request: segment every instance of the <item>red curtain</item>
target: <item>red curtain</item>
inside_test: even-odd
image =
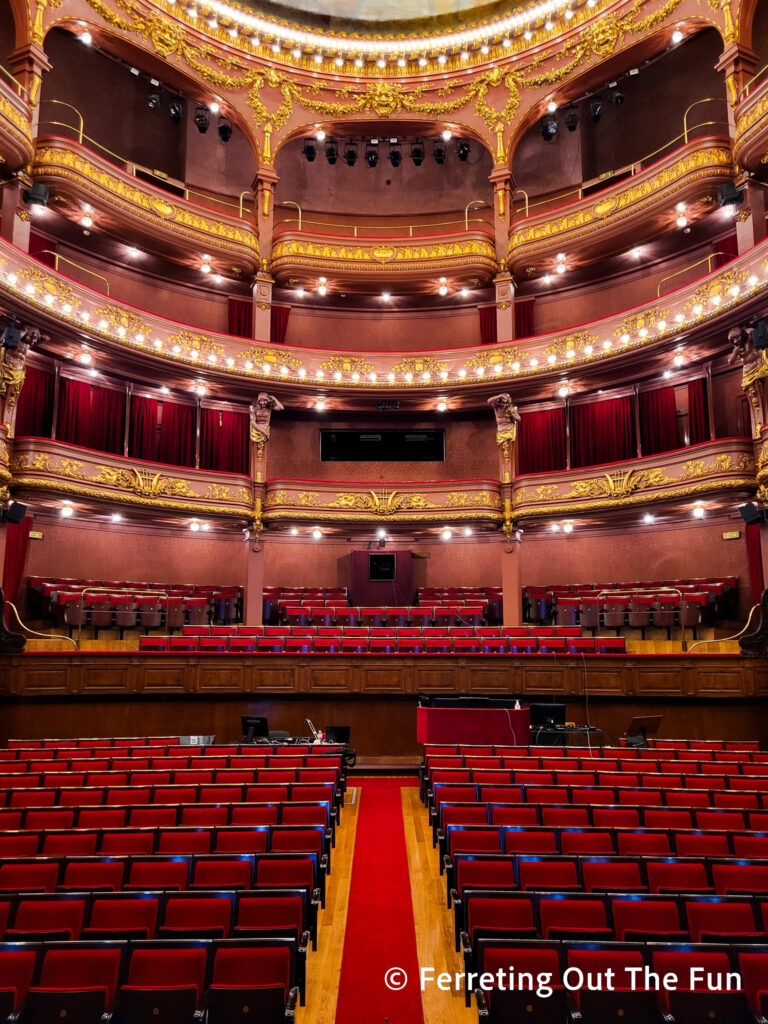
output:
[[[534,326],[534,313],[535,299],[519,300],[518,298],[514,303],[514,328],[515,338],[525,338],[533,336],[535,331]]]
[[[15,424],[15,436],[50,437],[52,428],[55,386],[55,375],[28,365],[23,387],[18,401]]]
[[[247,300],[228,298],[228,334],[240,337],[253,338],[253,316],[252,303]]]
[[[29,535],[32,522],[31,517],[25,516],[21,523],[9,523],[6,528],[5,556],[3,576],[3,588],[6,599],[15,603],[20,592],[29,540]],[[10,609],[6,608],[6,623],[9,619]]]
[[[642,392],[639,396],[640,423],[642,451],[644,456],[674,450],[680,446],[678,435],[675,391],[673,387],[667,387],[646,392]]]
[[[195,464],[196,432],[196,407],[189,405],[184,405],[168,401],[162,401],[162,420],[157,450],[157,461],[173,465],[194,468]]]
[[[575,406],[571,406],[571,466],[575,468],[636,458],[636,448],[633,403],[632,397],[628,397]]]
[[[270,319],[270,342],[276,344],[284,344],[290,312],[290,307],[272,305]]]
[[[760,534],[762,524],[756,523],[746,524],[745,534],[747,551],[748,576],[750,589],[751,605],[757,604],[760,600],[765,584],[763,571]]]
[[[518,429],[519,472],[523,474],[564,470],[566,465],[565,410],[561,407],[552,409],[524,413]]]
[[[123,455],[124,449],[126,399],[125,392],[99,387],[91,387],[91,406],[89,440],[87,447],[117,455]]]
[[[90,385],[86,383],[67,378],[61,377],[60,384],[57,424],[57,439],[66,443],[72,443],[87,446],[90,439]]]
[[[132,396],[130,410],[129,453],[132,457],[152,461],[157,461],[158,433],[157,427],[158,419],[158,401],[144,396]]]
[[[39,235],[31,231],[29,241],[29,254],[40,262],[53,268],[55,264],[54,254],[58,251],[56,243]],[[46,253],[42,250],[48,250]]]
[[[203,409],[201,418],[200,463],[201,468],[219,471],[244,474],[248,472],[248,416],[245,414],[213,409]]]
[[[691,445],[705,442],[710,439],[710,434],[707,413],[705,382],[703,378],[699,378],[688,383],[689,431],[689,441]]]
[[[738,254],[737,240],[736,233],[719,241],[714,246],[715,254],[712,262],[713,270],[718,269],[727,263],[736,258]]]
[[[480,326],[480,332],[481,344],[492,344],[496,343],[498,339],[497,332],[497,323],[496,310],[495,306],[478,307]]]

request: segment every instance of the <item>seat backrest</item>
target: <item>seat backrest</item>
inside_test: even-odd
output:
[[[241,987],[245,984],[249,987],[279,985],[283,987],[286,998],[291,984],[291,969],[290,950],[286,947],[250,947],[244,946],[217,950],[215,955],[212,982],[214,986],[219,985]]]
[[[121,950],[117,947],[103,949],[50,949],[45,952],[40,978],[40,985],[45,988],[70,990],[75,989],[104,988],[105,992],[105,1008],[114,996],[118,982],[121,958]]]
[[[131,958],[128,976],[128,984],[135,987],[165,989],[177,986],[187,986],[196,988],[198,1000],[204,985],[207,953],[205,948],[161,948],[154,949],[134,949]]]

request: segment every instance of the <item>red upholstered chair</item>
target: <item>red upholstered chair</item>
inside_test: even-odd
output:
[[[363,625],[371,627],[381,627],[384,620],[384,607],[360,607],[360,620]]]
[[[186,618],[186,614],[184,602],[184,598],[180,597],[170,597],[161,599],[161,605],[164,605],[166,618],[165,623],[166,630],[170,635],[175,630],[179,630],[183,629]]]
[[[94,595],[92,596],[86,596],[86,602],[90,610],[90,624],[94,630],[94,636],[98,638],[99,629],[106,629],[111,628],[113,621],[113,605],[112,600],[109,595]]]
[[[408,625],[410,608],[402,606],[388,606],[384,608],[385,619],[388,627],[404,627]]]
[[[145,948],[137,947],[132,948],[127,984],[121,985],[115,1018],[119,1024],[151,1024],[154,1020],[183,1021],[192,1020],[204,987],[207,956],[207,949],[201,946],[178,948],[154,945]]]
[[[652,595],[645,595],[637,594],[630,596],[627,617],[629,628],[640,628],[642,638],[644,641],[647,627],[650,625],[651,617],[651,612],[655,599]]]
[[[684,593],[680,605],[680,625],[685,629],[692,629],[695,640],[697,637],[697,629],[702,623],[702,617],[707,601],[707,595],[702,593],[692,593]]]
[[[162,605],[159,597],[144,595],[139,595],[136,600],[138,610],[139,624],[142,629],[159,629],[162,625]]]
[[[122,948],[53,948],[44,951],[43,962],[38,985],[28,990],[24,1006],[24,1018],[32,1024],[64,1019],[81,1022],[98,1021],[103,1013],[109,1008],[117,990],[122,954]]]
[[[600,625],[600,617],[599,598],[595,597],[581,597],[580,602],[579,623],[582,629],[589,629],[595,634]]]
[[[557,626],[576,626],[580,601],[577,597],[558,596],[555,608],[555,621]]]
[[[184,603],[188,621],[190,625],[209,625],[211,614],[210,603],[208,597],[186,597]]]
[[[679,607],[679,597],[675,594],[665,594],[663,595],[658,595],[654,605],[653,616],[653,623],[654,627],[664,628],[667,634],[667,638],[671,640],[671,630],[677,623]]]

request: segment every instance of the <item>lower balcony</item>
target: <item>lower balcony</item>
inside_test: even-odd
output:
[[[745,438],[729,438],[634,460],[552,473],[535,474],[517,477],[514,482],[513,515],[516,520],[532,520],[570,516],[589,517],[590,513],[620,512],[657,504],[691,506],[696,502],[733,505],[738,499],[752,495],[757,485],[753,442]]]
[[[768,75],[748,85],[738,98],[735,106],[736,122],[734,149],[734,157],[739,166],[749,171],[765,176],[765,160],[768,155]]]
[[[31,129],[31,109],[19,84],[9,78],[0,77],[0,161],[6,170],[14,173],[30,163],[34,152]]]
[[[264,513],[263,517],[265,524],[278,526],[296,522],[376,524],[394,529],[401,525],[470,523],[499,526],[503,518],[499,482],[490,480],[466,480],[431,482],[409,482],[394,484],[306,480],[274,479],[267,482]]]
[[[166,512],[178,517],[232,520],[244,523],[252,517],[254,502],[250,481],[247,477],[159,464],[104,453],[44,439],[24,438],[11,442],[10,489],[17,497],[36,498],[48,504],[65,500],[102,512],[107,504],[111,509],[122,506],[145,510],[153,517]]]

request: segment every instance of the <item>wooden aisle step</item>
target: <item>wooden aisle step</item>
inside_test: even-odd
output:
[[[326,907],[318,915],[318,949],[308,953],[306,986],[307,998],[305,1007],[297,1007],[296,1024],[334,1024],[335,1020],[348,908],[353,858],[357,827],[359,800],[359,789],[349,785],[347,790],[339,828],[336,833],[336,845],[332,854],[332,874],[327,878]]]
[[[403,788],[402,801],[419,967],[433,967],[436,975],[444,971],[453,975],[463,970],[463,962],[459,953],[454,952],[453,920],[445,901],[445,878],[439,875],[438,852],[433,848],[427,813],[419,798],[418,789]],[[424,1024],[477,1024],[477,1009],[464,1007],[464,991],[440,991],[436,985],[429,985],[422,994]]]

